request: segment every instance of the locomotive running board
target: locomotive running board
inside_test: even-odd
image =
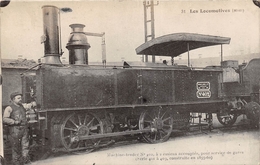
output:
[[[148,129],[139,130],[127,131],[112,133],[101,134],[88,136],[79,136],[79,140],[82,140],[95,139],[108,137],[119,136],[130,135],[144,133],[151,132],[151,128],[146,128]]]

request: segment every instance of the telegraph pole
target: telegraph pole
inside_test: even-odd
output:
[[[155,31],[154,20],[155,22],[154,17],[154,7],[155,5],[153,0],[148,1],[144,0],[143,2],[144,10],[144,26],[145,38],[145,42],[148,42],[146,41],[151,40],[155,38]],[[148,55],[145,55],[145,59],[143,55],[143,62],[148,62]],[[148,33],[148,24],[150,24],[150,29],[151,27],[150,34],[148,34]],[[149,8],[150,10],[150,16],[149,18],[151,19],[148,19],[148,15],[147,14]],[[155,57],[153,54],[152,58],[152,62],[155,63]],[[159,4],[158,0],[156,5],[158,5]]]

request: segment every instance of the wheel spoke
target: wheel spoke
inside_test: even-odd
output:
[[[162,129],[160,130],[159,130],[161,137],[162,138],[163,138],[168,135],[168,131],[167,133],[166,131]]]
[[[69,135],[67,136],[65,136],[64,139],[68,139],[72,137]]]
[[[162,120],[167,111],[165,111],[161,117]]]
[[[95,118],[93,117],[91,120],[86,126],[89,127],[89,125],[93,122]]]
[[[64,129],[76,132],[78,130],[76,129],[66,127],[64,127]]]
[[[99,124],[97,124],[88,128],[91,130],[97,130],[99,128],[97,127],[101,125]]]
[[[163,124],[165,121],[171,120],[171,117],[169,117],[162,120]]]
[[[150,123],[151,125],[152,121],[144,120],[144,123]]]
[[[86,143],[85,145],[84,141],[79,141],[77,148],[79,148],[86,147]]]
[[[160,118],[161,109],[159,109],[158,112],[157,118]]]
[[[80,115],[76,115],[78,116],[79,124],[80,125],[82,125],[81,120],[81,119]]]
[[[154,110],[153,113],[154,116],[153,119],[158,118],[158,113],[157,115],[156,110]]]
[[[153,120],[154,119],[149,113],[145,113],[147,114],[147,117],[151,117],[149,118]]]
[[[158,131],[167,135],[167,133],[164,129],[160,129],[162,130],[160,130]]]
[[[84,126],[86,123],[86,122],[88,115],[86,113],[83,123]]]
[[[156,141],[157,137],[155,132],[154,134],[154,139],[152,140]]]
[[[76,128],[80,127],[72,120],[70,118],[69,121],[74,125],[75,125]]]
[[[158,134],[159,136],[157,137],[161,137],[159,139],[163,138],[162,137],[161,132],[162,131],[158,130]]]
[[[68,147],[69,148],[71,148],[72,142],[69,142]]]

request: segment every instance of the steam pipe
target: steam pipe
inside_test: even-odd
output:
[[[98,37],[102,37],[102,42],[101,46],[102,52],[102,61],[104,67],[106,64],[106,51],[105,36],[105,32],[99,33],[85,32],[84,33],[85,35],[90,36]]]

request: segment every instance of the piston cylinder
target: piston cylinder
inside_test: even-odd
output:
[[[66,47],[69,51],[69,60],[70,64],[88,64],[88,50],[90,47],[89,42],[88,44],[87,38],[84,32],[83,33],[83,28],[86,26],[82,24],[71,24],[70,26],[72,29],[72,33],[71,31],[70,36]]]
[[[59,46],[60,40],[59,42],[60,37],[59,16],[60,9],[54,6],[51,6],[47,5],[42,7],[43,15],[43,26],[44,34],[42,38],[42,42],[44,43],[44,53],[45,63],[58,64],[62,63],[61,62],[60,59]]]

